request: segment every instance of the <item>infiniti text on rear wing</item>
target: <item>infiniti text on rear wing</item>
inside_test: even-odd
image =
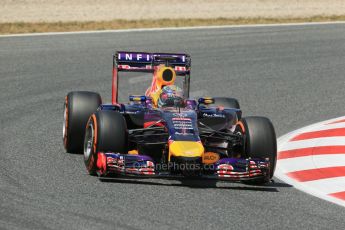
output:
[[[175,69],[177,75],[184,75],[189,73],[190,69],[191,60],[189,54],[165,53],[156,53],[136,52],[132,52],[118,51],[114,56],[114,68],[117,68],[118,71],[144,72],[153,72],[156,65],[169,63],[168,64]]]

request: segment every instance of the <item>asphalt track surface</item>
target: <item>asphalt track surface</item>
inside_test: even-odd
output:
[[[345,109],[345,24],[330,25],[313,25],[305,26],[234,28],[90,34],[0,38],[0,122],[1,126],[0,183],[0,229],[211,229],[343,229],[345,209],[339,206],[301,192],[280,181],[267,186],[248,186],[237,183],[219,183],[215,185],[204,181],[144,180],[131,181],[116,179],[104,182],[87,174],[82,155],[65,154],[62,143],[63,100],[66,93],[73,90],[92,90],[100,92],[105,101],[110,101],[112,54],[115,50],[186,52],[192,55],[192,92],[206,92],[212,96],[234,96],[239,99],[245,115],[261,115],[269,117],[273,121],[278,136],[303,126],[327,119],[344,115]],[[149,81],[139,80],[132,84],[123,84],[124,93],[145,88]]]

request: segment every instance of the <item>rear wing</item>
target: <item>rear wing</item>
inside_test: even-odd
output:
[[[181,76],[185,76],[184,87],[184,92],[187,97],[189,97],[190,70],[191,64],[191,60],[190,55],[186,54],[176,53],[157,53],[137,52],[117,51],[113,56],[113,62],[112,97],[112,103],[115,104],[118,102],[118,78],[119,72],[154,72],[156,66],[163,64],[167,64],[174,69],[177,75]]]

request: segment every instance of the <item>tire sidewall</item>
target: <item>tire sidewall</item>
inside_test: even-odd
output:
[[[69,116],[68,111],[69,111],[68,106],[68,96],[65,97],[63,116],[64,115],[63,132],[63,142],[65,150],[67,151],[68,147],[68,127],[69,127],[68,123],[69,119],[68,121]]]
[[[97,125],[98,125],[97,121],[96,114],[92,114],[94,115],[91,115],[88,122],[86,126],[86,129],[84,141],[84,162],[89,174],[94,175],[96,174],[97,166],[97,154],[98,150],[97,145],[98,141],[97,139],[99,135],[98,132]],[[90,131],[93,132],[92,143],[91,149],[89,154],[86,154],[86,145],[88,140],[88,136]]]

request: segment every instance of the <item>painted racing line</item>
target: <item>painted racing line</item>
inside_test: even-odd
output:
[[[275,172],[275,176],[298,189],[318,197],[345,207],[345,116],[317,123],[291,132],[283,136],[278,139],[278,150],[277,167]]]

